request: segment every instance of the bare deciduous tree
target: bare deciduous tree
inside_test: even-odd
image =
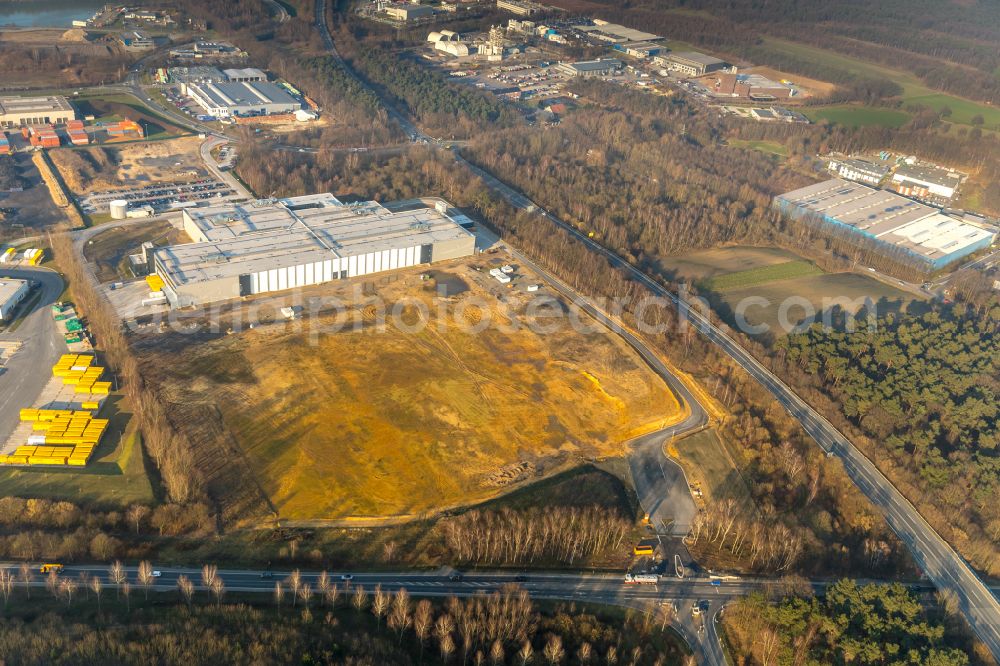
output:
[[[312,599],[313,593],[312,586],[308,583],[303,583],[299,589],[298,596],[302,601],[305,607],[308,608]]]
[[[340,594],[340,590],[337,584],[333,582],[329,587],[325,594],[325,598],[327,603],[329,604],[330,608],[336,608],[337,602]]]
[[[367,606],[367,594],[362,585],[356,585],[352,600],[352,603],[357,611],[362,611]]]
[[[316,588],[317,593],[321,598],[322,602],[325,606],[328,602],[329,591],[331,584],[330,579],[326,571],[322,571],[317,579]]]
[[[210,593],[212,589],[214,582],[218,576],[218,570],[216,565],[209,565],[207,564],[202,567],[201,578],[203,587]]]
[[[26,594],[26,598],[30,599],[31,595],[30,592],[31,584],[34,579],[32,568],[26,563],[22,563],[19,568],[18,578],[19,580],[25,588]]]
[[[140,562],[138,569],[137,579],[144,589],[144,597],[147,601],[149,588],[154,581],[153,570],[151,563],[148,561],[144,560]]]
[[[213,579],[210,590],[216,600],[216,605],[219,606],[225,593],[225,587],[222,577],[217,576]]]
[[[411,615],[411,606],[409,594],[405,588],[400,588],[397,592],[392,601],[392,605],[389,617],[390,626],[398,632],[398,637],[400,644],[403,633],[410,625],[412,620]]]
[[[98,612],[101,613],[101,601],[103,586],[99,577],[95,576],[90,579],[90,589],[94,594],[97,600],[98,606]]]
[[[292,595],[293,607],[297,606],[297,601],[302,584],[302,579],[300,569],[294,569],[286,580],[286,582]]]
[[[443,662],[447,663],[450,659],[451,654],[454,652],[455,648],[454,642],[450,634],[445,634],[439,638],[439,648]]]
[[[383,616],[387,613],[391,600],[389,594],[383,591],[380,584],[377,584],[373,595],[371,608],[372,612],[377,618],[377,627],[379,627]]]
[[[109,568],[109,578],[116,587],[116,598],[120,598],[121,590],[122,585],[125,583],[127,578],[124,566],[121,561],[115,560]]]
[[[547,641],[543,653],[547,661],[554,666],[562,662],[565,655],[565,651],[563,647],[562,640],[558,635],[552,634]]]
[[[150,512],[149,507],[139,504],[135,504],[128,508],[127,517],[128,521],[133,525],[137,535],[139,533],[142,522]]]
[[[533,647],[528,639],[522,642],[521,647],[518,652],[518,657],[520,660],[521,666],[526,666],[532,660],[534,653]]]
[[[190,607],[193,600],[194,592],[194,584],[187,576],[182,574],[178,578],[177,584],[180,592],[188,607]]]
[[[284,589],[280,581],[276,581],[273,593],[274,602],[277,607],[281,606],[285,593]]]
[[[2,593],[4,600],[4,607],[7,607],[13,589],[15,577],[13,573],[10,569],[5,567],[0,570],[0,593]]]
[[[426,640],[430,633],[433,622],[433,611],[432,606],[429,600],[423,599],[417,604],[413,619],[413,624],[414,632],[420,644],[420,657],[421,661]]]

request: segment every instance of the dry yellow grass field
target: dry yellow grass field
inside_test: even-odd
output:
[[[504,319],[494,293],[500,287],[484,274],[453,266],[471,289],[446,299],[447,315],[440,316],[440,299],[413,275],[378,293],[390,303],[405,295],[427,304],[429,324],[417,332],[403,332],[390,323],[383,333],[376,329],[369,308],[357,308],[365,329],[321,335],[313,346],[308,334],[284,325],[269,326],[203,343],[171,357],[170,367],[153,358],[150,365],[170,402],[206,405],[197,414],[217,414],[218,425],[206,428],[187,417],[177,419],[198,432],[194,439],[224,432],[236,442],[246,469],[281,518],[302,520],[413,516],[488,499],[521,482],[536,479],[583,457],[598,458],[624,454],[624,441],[678,417],[680,407],[667,387],[623,341],[602,329],[580,333],[565,325],[558,333],[540,334],[522,326],[517,331],[501,331],[494,325],[474,334],[458,322],[480,321],[490,303],[492,320]],[[523,323],[528,295],[517,289],[503,292],[506,321]],[[411,307],[406,322],[416,320]]]

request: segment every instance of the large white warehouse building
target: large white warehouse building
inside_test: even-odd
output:
[[[794,219],[816,222],[901,251],[924,268],[935,270],[943,268],[975,252],[989,247],[996,239],[996,229],[944,214],[936,209],[891,192],[840,179],[830,179],[777,196],[774,201],[777,208]]]
[[[164,281],[164,295],[173,307],[182,307],[290,289],[471,255],[475,252],[475,236],[463,226],[469,219],[442,200],[404,202],[384,205],[374,202],[346,205],[328,193],[243,205],[231,205],[183,210],[184,227],[193,242],[151,250],[151,267]]]

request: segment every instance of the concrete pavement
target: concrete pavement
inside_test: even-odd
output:
[[[58,273],[45,268],[27,267],[0,269],[0,275],[18,279],[33,280],[41,285],[34,292],[26,297],[29,302],[40,289],[40,295],[28,314],[14,332],[0,334],[0,340],[21,342],[20,350],[8,360],[0,377],[0,436],[4,441],[20,423],[20,408],[29,406],[39,396],[50,377],[49,369],[55,364],[61,354],[67,353],[68,349],[49,310],[49,306],[59,298],[64,288],[63,280]]]

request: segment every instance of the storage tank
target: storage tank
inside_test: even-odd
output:
[[[111,218],[121,220],[127,218],[128,202],[125,200],[114,200],[109,203]]]

